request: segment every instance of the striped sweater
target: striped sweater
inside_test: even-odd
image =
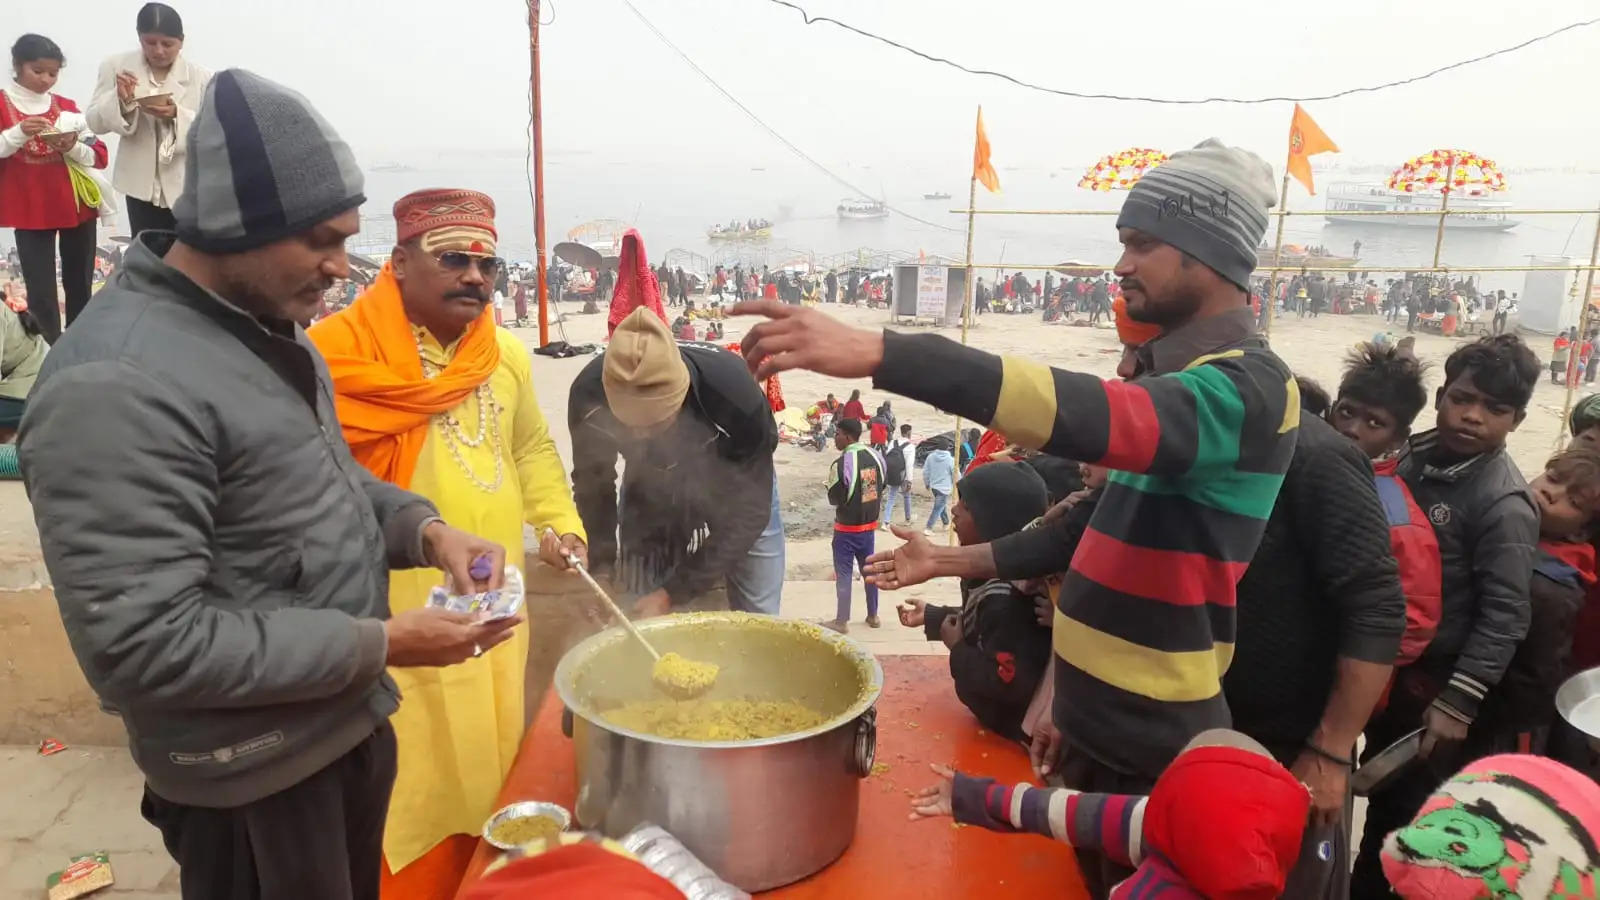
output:
[[[1142,833],[1147,796],[1084,793],[1068,789],[1042,789],[1023,784],[1006,786],[989,779],[956,774],[952,788],[953,818],[959,823],[981,826],[995,831],[1037,834],[1058,840],[1078,849],[1102,853],[1116,864],[1137,869],[1132,876],[1111,888],[1109,900],[1203,900],[1166,859],[1155,853],[1146,853]]]
[[[1195,733],[1230,723],[1220,683],[1234,653],[1236,585],[1256,550],[1294,449],[1300,402],[1291,372],[1254,332],[1249,309],[1195,321],[1148,344],[1152,375],[1131,382],[1111,381],[967,348],[939,336],[884,333],[884,357],[874,384],[1001,430],[1020,445],[1115,469],[1087,527],[1059,593],[1052,639],[1057,658],[1054,721],[1069,744],[1115,770],[1155,779]]]

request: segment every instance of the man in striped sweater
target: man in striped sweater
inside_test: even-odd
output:
[[[752,302],[733,311],[766,315],[741,344],[757,376],[800,367],[839,377],[873,376],[875,385],[999,429],[1020,445],[1114,469],[1060,591],[1052,641],[1057,658],[1054,723],[1064,746],[1058,770],[1069,787],[1105,793],[1144,793],[1190,738],[1208,728],[1228,726],[1230,717],[1219,683],[1233,656],[1236,584],[1256,550],[1292,454],[1299,417],[1298,391],[1287,367],[1256,334],[1247,288],[1273,196],[1271,169],[1255,155],[1209,140],[1150,171],[1130,192],[1116,223],[1124,252],[1116,268],[1131,317],[1161,326],[1163,335],[1139,351],[1145,378],[1114,382],[964,347],[939,336],[857,330],[814,312]],[[994,578],[994,559],[987,545],[935,548],[925,544],[926,553],[897,552],[873,564],[876,583],[889,590],[943,575]],[[1097,897],[1127,872],[1101,856],[1084,860],[1085,877]]]

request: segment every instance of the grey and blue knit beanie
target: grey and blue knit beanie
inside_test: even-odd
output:
[[[185,189],[173,206],[178,236],[185,244],[208,253],[232,253],[254,249],[309,229],[317,224],[361,205],[365,201],[363,176],[348,146],[301,94],[248,71],[233,68],[215,73],[186,139]]]
[[[1272,169],[1264,160],[1249,151],[1226,146],[1213,137],[1188,150],[1173,154],[1168,161],[1148,170],[1130,191],[1117,220],[1117,228],[1131,227],[1189,254],[1240,288],[1248,291],[1249,279],[1257,264],[1256,250],[1267,227],[1267,210],[1275,204]]]

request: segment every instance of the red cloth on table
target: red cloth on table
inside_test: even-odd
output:
[[[628,229],[623,236],[616,284],[608,313],[608,339],[625,317],[639,307],[651,309],[665,322],[670,324],[661,302],[659,284],[654,271],[650,268],[640,235],[636,229]]]
[[[64,156],[36,138],[28,141],[13,155],[0,160],[0,228],[18,228],[28,230],[71,229],[99,215],[95,208],[84,206],[76,199]],[[0,91],[0,130],[10,129],[29,116],[22,114],[4,91]],[[70,99],[51,94],[51,108],[39,116],[55,124],[63,112],[80,112]],[[96,168],[105,168],[109,159],[105,143],[97,141],[93,146]]]
[[[590,900],[594,898],[617,900],[681,900],[685,896],[675,886],[637,861],[621,856],[590,842],[566,846],[512,862],[504,868],[485,877],[465,893],[464,900],[520,900],[527,897],[545,900]]]

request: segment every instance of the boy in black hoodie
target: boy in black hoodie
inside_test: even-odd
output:
[[[923,627],[928,640],[942,640],[950,649],[950,669],[958,697],[989,730],[1019,741],[1027,740],[1021,724],[1051,656],[1049,626],[1040,627],[1035,614],[1035,594],[1010,580],[963,581],[963,602],[960,608],[932,605],[913,599],[898,608],[899,620],[908,627]],[[957,486],[958,501],[952,512],[952,526],[961,545],[984,543],[1021,529],[1048,509],[1047,487],[1037,472],[1025,463],[997,462],[978,467],[960,480]]]
[[[1542,368],[1532,351],[1515,335],[1497,335],[1460,346],[1446,361],[1444,383],[1436,394],[1437,428],[1411,437],[1396,468],[1433,526],[1440,550],[1442,607],[1438,631],[1420,659],[1397,672],[1389,706],[1367,729],[1367,755],[1374,754],[1420,726],[1423,730],[1421,760],[1370,797],[1366,826],[1352,880],[1353,898],[1389,896],[1378,858],[1385,834],[1407,824],[1434,789],[1467,759],[1497,751],[1510,736],[1492,719],[1478,717],[1480,705],[1500,681],[1530,624],[1529,588],[1540,516],[1528,486],[1505,451],[1505,439],[1522,421]]]

